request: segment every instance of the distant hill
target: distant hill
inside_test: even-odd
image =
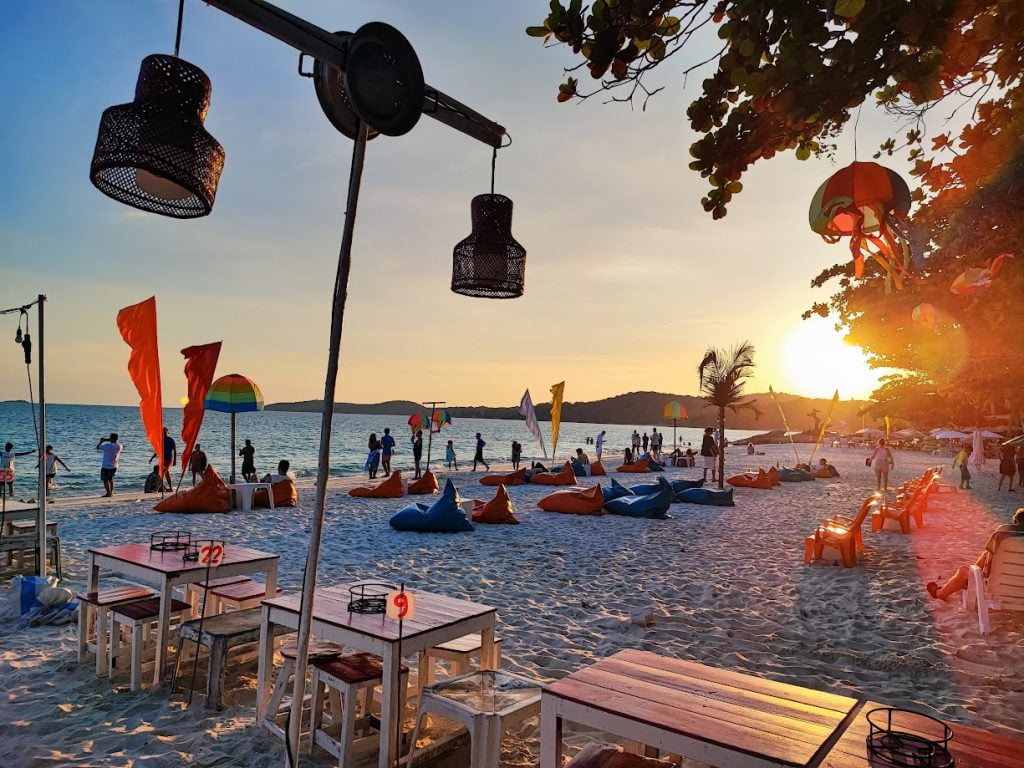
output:
[[[570,402],[563,403],[562,420],[581,423],[643,425],[659,426],[666,422],[660,417],[665,403],[675,399],[687,410],[690,419],[680,422],[680,426],[701,427],[715,425],[716,410],[705,406],[705,402],[696,396],[651,392],[634,392],[594,401]],[[783,424],[778,409],[767,393],[751,394],[761,412],[759,419],[749,412],[727,413],[727,427],[736,429],[761,430],[783,429]],[[823,418],[830,404],[830,399],[814,399],[777,392],[791,429],[799,431],[812,428],[813,420],[808,414],[814,409],[819,410],[819,418]],[[390,415],[402,415],[425,410],[424,406],[411,401],[394,400],[375,404],[335,403],[335,412]],[[453,418],[522,419],[517,407],[446,406]],[[859,412],[869,402],[861,400],[839,401],[833,416],[833,429],[852,432],[862,427]],[[310,412],[320,412],[321,400],[266,405],[267,410]],[[535,403],[538,420],[550,420],[550,403]]]

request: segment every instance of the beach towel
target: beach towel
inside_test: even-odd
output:
[[[78,602],[73,600],[74,594],[69,588],[59,586],[59,580],[54,576],[43,577],[18,575],[13,578],[9,587],[3,613],[7,615],[20,618],[21,623],[31,626],[39,626],[45,624],[65,624],[77,618]]]
[[[596,485],[592,488],[558,491],[545,496],[537,502],[537,506],[546,511],[567,514],[586,515],[590,516],[603,515],[604,497],[600,485]]]
[[[493,499],[487,502],[476,502],[472,514],[473,523],[494,524],[519,524],[519,520],[515,517],[511,500],[508,495],[504,485],[500,485]]]
[[[203,474],[203,481],[194,487],[169,495],[154,506],[154,511],[164,513],[228,513],[231,509],[231,498],[229,490],[212,465],[208,465]]]
[[[452,481],[448,480],[442,495],[431,505],[416,503],[402,509],[388,521],[392,528],[401,531],[447,533],[474,531],[474,527],[467,518],[461,506],[461,498]]]

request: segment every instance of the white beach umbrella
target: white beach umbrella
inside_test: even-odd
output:
[[[981,430],[975,434],[980,434],[982,439],[1000,439],[1003,437],[998,433],[994,432],[990,430]]]
[[[968,434],[952,430],[936,430],[931,433],[933,437],[939,440],[966,439],[970,436]]]
[[[864,428],[853,433],[857,436],[866,437],[876,437],[884,435],[883,431],[875,428]]]
[[[905,428],[907,429],[900,430],[893,433],[893,436],[902,439],[915,439],[924,437],[926,433],[924,433],[912,428]]]
[[[981,471],[985,465],[985,460],[983,440],[983,431],[975,431],[973,434],[971,463],[977,470]]]

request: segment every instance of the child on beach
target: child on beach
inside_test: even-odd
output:
[[[422,442],[422,430],[418,429],[415,435],[412,439],[412,446],[415,469],[414,479],[419,479],[421,476]]]
[[[369,480],[376,479],[377,472],[380,460],[381,444],[377,438],[376,433],[371,433],[368,440],[368,455],[363,468],[368,471]]]
[[[513,440],[511,450],[511,459],[513,467],[513,470],[518,470],[521,457],[522,446],[515,440]]]
[[[45,462],[46,483],[48,489],[55,488],[56,466],[59,463],[66,471],[71,472],[70,468],[65,464],[61,458],[54,453],[52,444],[45,447],[45,454],[43,458]]]
[[[960,488],[970,490],[971,475],[968,466],[968,461],[972,451],[971,446],[964,446],[956,456],[953,464],[954,468],[959,467],[961,475]]]
[[[483,464],[485,468],[489,471],[489,464],[484,460],[483,453],[483,449],[487,443],[482,438],[479,432],[476,435],[476,445],[473,463],[473,472],[477,471],[477,463]]]
[[[446,458],[445,458],[448,470],[452,470],[453,468],[457,471],[458,469],[456,456],[452,440],[448,440],[446,448]]]
[[[30,450],[15,453],[13,443],[7,442],[0,454],[0,468],[14,470],[15,468],[15,458],[18,456],[26,456],[34,452]],[[14,483],[13,480],[7,483],[7,492],[8,496],[13,496],[14,492]]]

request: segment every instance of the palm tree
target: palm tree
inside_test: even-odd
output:
[[[730,350],[721,350],[709,347],[698,368],[700,383],[700,394],[708,405],[718,408],[718,441],[720,448],[718,458],[718,488],[724,488],[724,444],[725,412],[727,408],[734,413],[741,409],[753,411],[756,417],[760,417],[760,412],[756,407],[756,401],[741,402],[745,381],[751,374],[754,367],[753,358],[754,348],[749,342],[743,341]]]

